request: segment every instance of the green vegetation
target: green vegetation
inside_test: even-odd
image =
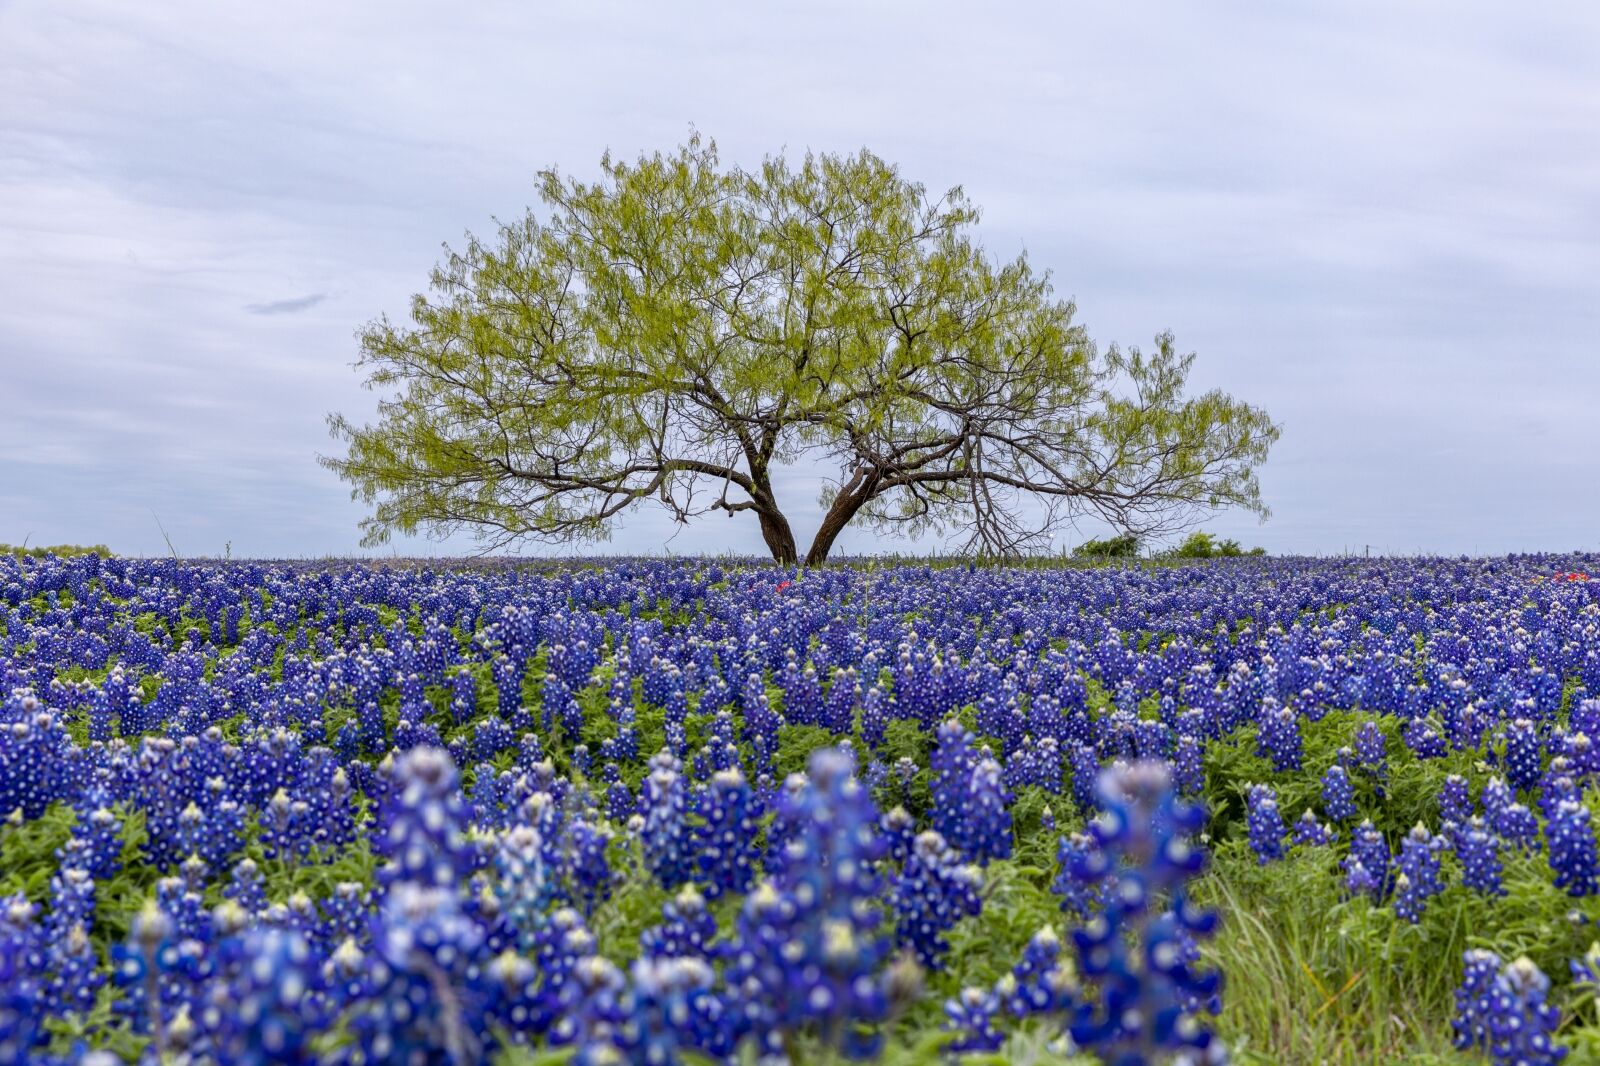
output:
[[[1160,553],[1157,558],[1178,560],[1189,559],[1203,559],[1266,555],[1266,549],[1259,547],[1244,550],[1236,539],[1218,539],[1211,534],[1197,531],[1188,536],[1183,542]]]
[[[1076,558],[1102,559],[1125,558],[1138,558],[1141,550],[1141,540],[1137,535],[1129,533],[1109,538],[1090,540],[1076,547],[1071,554]]]
[[[51,556],[63,558],[94,554],[109,557],[112,553],[106,545],[63,545],[27,547],[0,543],[0,555],[40,558]]]
[[[1195,511],[1238,506],[1265,515],[1255,472],[1280,432],[1264,411],[1218,391],[1187,392],[1192,359],[1164,332],[1151,351],[1096,345],[1051,282],[1024,257],[996,261],[974,237],[978,210],[957,187],[937,196],[870,152],[769,159],[754,170],[722,166],[714,144],[695,138],[675,152],[602,162],[602,180],[589,184],[547,169],[537,185],[543,208],[447,254],[403,324],[380,318],[361,331],[361,365],[382,398],[375,424],[330,418],[347,454],[323,458],[373,510],[363,524],[369,546],[398,533],[472,531],[493,549],[523,541],[603,541],[615,517],[637,502],[656,500],[679,522],[714,513],[752,513],[775,561],[821,563],[849,525],[886,532],[957,531],[970,555],[1014,557],[1047,543],[1053,530],[1084,515],[1126,529],[1168,527]],[[809,461],[825,474],[821,528],[803,552],[772,482],[777,465]]]

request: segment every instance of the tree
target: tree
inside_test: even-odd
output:
[[[1137,535],[1125,533],[1114,537],[1089,540],[1075,547],[1072,553],[1074,557],[1099,559],[1108,558],[1137,558],[1141,547],[1141,541]]]
[[[1219,540],[1209,533],[1196,531],[1179,544],[1162,552],[1160,557],[1170,559],[1193,559],[1232,558],[1248,555],[1255,556],[1266,555],[1266,550],[1258,546],[1245,551],[1237,540],[1231,538]]]
[[[775,560],[797,560],[796,535],[772,484],[776,470],[803,460],[826,462],[833,474],[820,502],[826,511],[804,560],[818,564],[851,522],[886,531],[963,530],[970,551],[1007,556],[1039,543],[1063,522],[1088,514],[1143,536],[1184,527],[1199,513],[1230,505],[1265,513],[1254,472],[1279,432],[1263,411],[1215,391],[1184,396],[1191,361],[1162,333],[1152,353],[1096,346],[1024,255],[1003,263],[988,256],[970,234],[979,214],[958,187],[935,199],[871,153],[768,159],[755,171],[721,167],[714,144],[695,136],[675,152],[621,162],[604,156],[601,181],[588,184],[548,170],[538,176],[543,218],[532,213],[446,254],[403,325],[380,317],[359,333],[368,387],[385,392],[371,426],[329,416],[348,454],[323,458],[373,510],[363,524],[366,544],[382,543],[393,533],[474,531],[490,551],[529,538],[560,542],[604,539],[614,516],[641,500],[655,500],[681,522],[711,512],[752,512]]]

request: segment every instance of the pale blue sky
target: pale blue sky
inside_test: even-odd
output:
[[[1600,546],[1600,8],[1588,3],[1103,4],[843,3],[118,3],[0,0],[0,541],[103,541],[129,554],[166,551],[153,512],[187,554],[304,555],[354,551],[361,509],[313,457],[328,448],[325,412],[371,410],[352,366],[355,328],[381,312],[401,315],[444,243],[523,211],[538,167],[592,174],[603,149],[626,155],[679,144],[693,124],[739,164],[773,151],[873,149],[934,189],[960,183],[985,210],[980,234],[997,255],[1028,249],[1100,341],[1145,344],[1163,328],[1200,355],[1195,378],[1267,407],[1285,431],[1261,478],[1273,520],[1224,515],[1208,527],[1279,552],[1341,550],[1478,552]],[[717,516],[679,534],[654,510],[619,527],[609,551],[760,550],[755,524]],[[797,469],[781,485],[804,540],[815,526],[816,478]],[[846,550],[893,546],[847,534]]]

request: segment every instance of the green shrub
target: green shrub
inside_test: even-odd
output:
[[[1141,548],[1141,539],[1136,535],[1131,533],[1109,538],[1090,540],[1076,547],[1072,553],[1075,558],[1137,558]]]
[[[1176,546],[1162,552],[1159,557],[1170,559],[1202,559],[1266,555],[1265,548],[1257,547],[1246,550],[1234,539],[1218,539],[1211,534],[1197,531]]]
[[[27,547],[0,543],[0,555],[7,555],[40,558],[52,555],[63,558],[93,554],[109,557],[113,554],[106,545],[60,545]]]

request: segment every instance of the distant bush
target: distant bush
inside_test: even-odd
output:
[[[1211,533],[1195,532],[1178,545],[1161,552],[1159,557],[1169,559],[1201,559],[1266,555],[1266,550],[1259,546],[1246,550],[1234,539],[1217,539]]]
[[[63,545],[24,547],[0,543],[0,555],[20,556],[42,558],[51,555],[63,558],[93,554],[110,557],[112,553],[106,545]]]
[[[1090,540],[1076,547],[1072,553],[1075,558],[1137,558],[1141,548],[1140,538],[1133,534],[1124,534],[1113,538]]]

